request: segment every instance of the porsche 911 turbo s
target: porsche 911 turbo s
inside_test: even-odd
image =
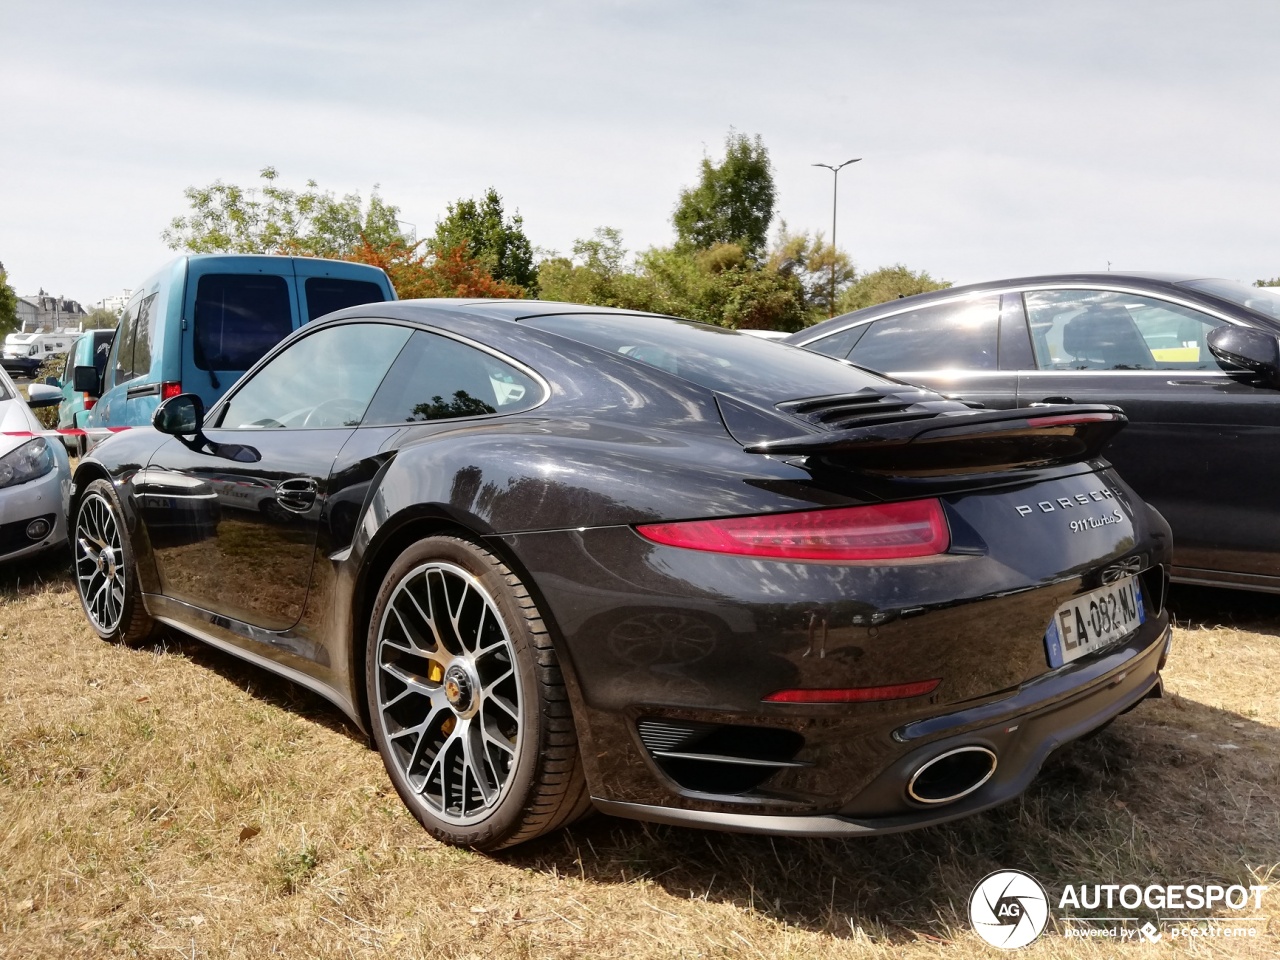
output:
[[[365,304],[304,326],[267,355],[209,411],[191,394],[165,400],[150,427],[112,436],[77,466],[71,509],[76,579],[87,619],[105,640],[144,643],[160,625],[178,629],[322,693],[371,736],[404,803],[436,838],[481,849],[498,850],[566,825],[593,808],[621,816],[742,831],[838,836],[902,830],[957,818],[1014,798],[1052,751],[1158,693],[1170,635],[1165,600],[1169,529],[1100,458],[1124,416],[1107,405],[983,411],[807,351],[682,319],[555,303],[434,301]],[[233,508],[228,489],[274,490],[272,510]]]
[[[1280,593],[1280,499],[1274,495],[1273,450],[1280,434],[1280,290],[1191,275],[1109,272],[1048,275],[972,284],[893,301],[825,321],[792,335],[785,341],[993,408],[1029,407],[1041,403],[1102,403],[1120,405],[1130,423],[1106,451],[1120,475],[1170,522],[1176,542],[1171,577],[1180,582]]]

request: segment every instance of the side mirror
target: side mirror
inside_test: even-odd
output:
[[[73,387],[76,392],[84,392],[95,398],[101,396],[101,378],[97,369],[91,365],[78,365],[73,368]]]
[[[1266,386],[1280,388],[1280,337],[1256,329],[1225,324],[1209,332],[1206,342],[1213,356],[1227,365],[1242,367],[1258,376]]]
[[[152,424],[159,432],[175,436],[197,436],[202,433],[204,410],[203,401],[196,394],[182,394],[164,401],[158,407],[153,415]]]
[[[58,377],[54,376],[47,376],[44,381],[45,384],[61,390],[62,384]]]
[[[37,408],[56,406],[62,399],[61,390],[45,383],[30,384],[27,393],[28,407]]]

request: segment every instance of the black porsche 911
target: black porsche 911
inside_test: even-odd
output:
[[[490,851],[535,838],[595,809],[624,816],[733,830],[815,835],[855,835],[907,829],[968,815],[1018,795],[1051,751],[1158,693],[1170,635],[1165,600],[1169,529],[1112,471],[1099,452],[1125,419],[1108,405],[983,411],[807,351],[676,318],[529,301],[421,301],[361,305],[304,326],[271,352],[206,413],[191,394],[165,400],[154,425],[109,438],[77,466],[70,510],[76,578],[88,620],[103,638],[135,644],[171,626],[322,693],[373,737],[400,796],[433,835]]]

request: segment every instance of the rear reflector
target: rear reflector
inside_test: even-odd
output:
[[[847,561],[889,560],[930,556],[944,553],[950,545],[949,530],[941,505],[937,498],[894,503],[755,516],[642,525],[635,528],[642,536],[657,543],[694,550],[788,560]]]
[[[182,386],[180,382],[163,382],[161,385],[161,400],[167,400],[182,393]]]
[[[86,411],[92,410],[96,402],[96,398],[88,393],[82,393],[83,401],[83,406]]]
[[[866,702],[905,699],[924,695],[933,691],[940,683],[940,678],[908,683],[873,687],[821,689],[787,689],[778,691],[763,698],[765,702],[808,704]]]

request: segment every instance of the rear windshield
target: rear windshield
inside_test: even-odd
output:
[[[796,398],[853,392],[868,387],[883,387],[886,380],[835,359],[796,347],[697,322],[650,316],[558,315],[526,319],[522,322],[648,364],[710,389],[748,396],[770,403]]]
[[[378,284],[366,281],[312,277],[305,280],[305,294],[307,302],[307,317],[309,321],[347,307],[386,300],[384,292]]]
[[[207,370],[245,371],[292,330],[289,289],[285,278],[276,276],[229,274],[209,274],[199,278],[194,318],[195,334],[194,346],[196,367]]]
[[[1222,279],[1199,279],[1188,281],[1182,281],[1177,284],[1182,286],[1218,297],[1280,321],[1280,287],[1257,287]]]

